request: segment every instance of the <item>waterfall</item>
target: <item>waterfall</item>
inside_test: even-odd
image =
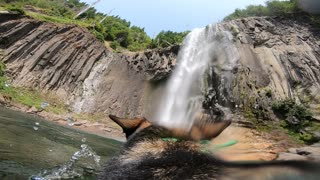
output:
[[[166,85],[165,94],[159,105],[158,111],[154,119],[161,125],[168,127],[172,127],[188,129],[192,126],[194,119],[198,112],[201,112],[204,99],[204,92],[211,88],[210,85],[211,83],[206,81],[205,74],[210,74],[214,73],[218,74],[220,78],[219,89],[219,94],[223,99],[225,92],[230,90],[232,84],[230,74],[236,63],[239,58],[239,55],[233,41],[233,35],[229,32],[221,30],[217,25],[209,25],[208,27],[195,29],[187,35],[179,52],[177,59],[177,65]]]

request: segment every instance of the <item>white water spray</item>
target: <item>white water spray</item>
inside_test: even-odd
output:
[[[213,68],[221,77],[222,88],[225,84],[224,81],[228,81],[228,75],[231,71],[239,58],[239,56],[236,48],[232,41],[233,37],[230,32],[218,30],[217,25],[210,25],[205,28],[193,30],[186,38],[180,51],[177,58],[178,65],[176,67],[168,82],[166,89],[165,96],[162,100],[158,111],[154,119],[161,125],[168,127],[172,127],[188,129],[191,127],[195,118],[196,114],[202,110],[202,103],[204,100],[203,92],[207,89],[204,79],[204,74],[209,67]]]

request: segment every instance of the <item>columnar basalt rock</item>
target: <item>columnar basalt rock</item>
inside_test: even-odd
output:
[[[33,88],[43,92],[51,92],[55,94],[71,106],[73,111],[90,113],[95,112],[100,112],[111,113],[121,116],[137,116],[142,115],[144,108],[144,103],[146,92],[147,81],[150,80],[158,81],[167,77],[171,71],[174,65],[179,46],[172,47],[167,49],[150,50],[142,53],[119,54],[111,52],[86,29],[72,25],[62,25],[38,21],[24,16],[17,17],[17,14],[0,14],[0,49],[3,49],[3,56],[2,61],[6,64],[7,72],[14,86],[27,87]]]

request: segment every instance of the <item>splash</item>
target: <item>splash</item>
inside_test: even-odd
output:
[[[92,174],[97,171],[101,168],[100,163],[100,156],[97,155],[88,145],[84,144],[81,145],[81,150],[74,153],[71,157],[69,161],[55,168],[49,170],[45,170],[37,175],[33,175],[28,179],[35,180],[44,180],[65,179],[69,179],[74,178],[81,177],[86,173]]]
[[[209,74],[213,72],[217,74],[221,77],[221,82],[219,86],[221,97],[223,97],[223,92],[230,84],[230,73],[234,67],[239,57],[237,50],[233,42],[233,35],[229,32],[220,30],[220,28],[216,25],[210,25],[204,28],[194,30],[188,34],[178,55],[177,60],[178,64],[172,74],[168,82],[166,89],[165,96],[160,104],[159,110],[156,115],[155,120],[160,124],[167,127],[176,127],[188,129],[192,126],[194,120],[198,112],[201,112],[204,99],[204,92],[209,90],[210,83],[206,82],[205,74],[209,72]]]

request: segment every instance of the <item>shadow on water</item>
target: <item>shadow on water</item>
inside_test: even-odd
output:
[[[46,121],[38,117],[0,107],[0,179],[26,179],[32,175],[35,175],[46,170],[58,167],[69,162],[82,148],[84,144],[89,146],[101,159],[100,163],[102,164],[119,149],[122,143],[118,141],[101,137],[96,135],[89,134],[81,131],[57,125],[51,122]],[[81,177],[81,179],[92,179],[96,176],[91,174],[92,175]]]

